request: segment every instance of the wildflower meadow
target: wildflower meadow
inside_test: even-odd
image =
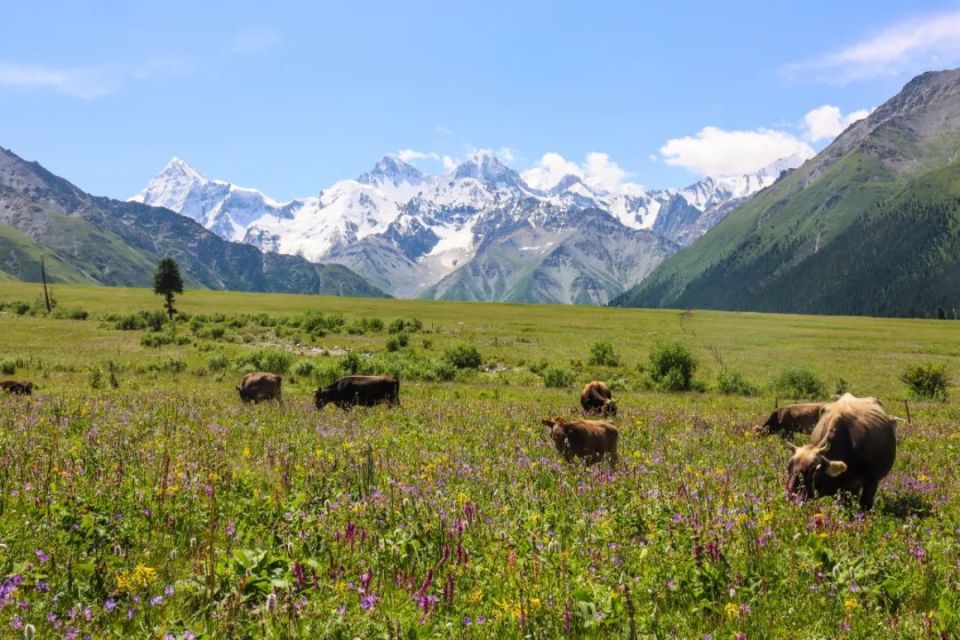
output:
[[[893,320],[344,299],[186,292],[176,322],[154,316],[161,302],[144,290],[57,287],[58,308],[78,313],[34,314],[17,301],[33,299],[27,284],[0,285],[0,360],[6,377],[31,380],[39,387],[32,396],[0,395],[0,638],[147,638],[181,640],[208,638],[419,638],[834,639],[954,638],[960,636],[960,429],[960,405],[953,395],[920,398],[900,379],[905,368],[930,362],[951,374],[960,363],[960,322]],[[898,458],[871,512],[863,513],[840,497],[801,503],[785,496],[784,470],[788,452],[781,439],[753,434],[776,404],[796,400],[776,380],[799,368],[822,384],[825,397],[837,390],[876,396],[898,417]],[[543,417],[579,415],[578,388],[593,378],[611,383],[619,405],[620,459],[618,468],[563,463],[539,422]],[[389,372],[401,377],[401,407],[315,410],[311,392],[341,374]],[[650,381],[649,355],[666,344],[683,346],[687,391],[663,391]],[[243,404],[235,388],[243,371],[269,369],[284,376],[282,403]]]

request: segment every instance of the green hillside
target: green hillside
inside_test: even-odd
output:
[[[39,280],[39,255],[47,256],[52,281],[87,282],[115,286],[151,286],[156,263],[165,256],[176,258],[188,286],[232,290],[366,296],[384,296],[381,291],[342,265],[315,264],[297,256],[262,253],[253,246],[225,241],[192,220],[166,209],[92,196],[33,162],[27,162],[8,151],[0,149],[0,225],[5,231],[0,236],[0,269],[21,280]]]
[[[4,224],[0,224],[0,280],[14,280],[39,281],[41,271],[41,255],[45,258],[47,276],[50,282],[79,283],[88,281],[87,277],[75,267],[56,256],[29,237]]]
[[[960,166],[953,160],[960,141],[960,72],[928,73],[912,81],[896,96],[866,119],[855,124],[823,152],[747,202],[691,246],[666,260],[643,283],[614,301],[614,305],[813,313],[903,316],[930,316],[939,306],[960,311],[960,266],[956,195]]]

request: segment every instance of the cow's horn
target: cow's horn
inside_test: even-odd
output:
[[[799,448],[798,446],[788,440],[784,440],[784,445],[789,448],[792,452],[796,452]]]

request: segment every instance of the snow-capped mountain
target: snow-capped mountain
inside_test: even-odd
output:
[[[425,175],[395,155],[384,156],[371,170],[354,179],[341,180],[313,196],[280,203],[255,190],[208,178],[176,157],[133,200],[171,209],[194,219],[224,238],[243,241],[266,251],[299,255],[309,260],[342,263],[385,290],[402,297],[424,296],[482,300],[498,299],[602,303],[639,282],[661,260],[698,237],[749,196],[774,182],[782,172],[800,164],[800,158],[789,158],[746,176],[706,178],[684,189],[648,190],[630,183],[608,191],[570,174],[548,188],[534,188],[490,151],[476,151],[457,166],[439,175]]]
[[[242,241],[247,227],[254,221],[267,216],[277,216],[282,205],[255,189],[239,187],[224,181],[210,179],[175,156],[143,191],[134,196],[129,200],[153,206],[162,206],[193,219],[221,237],[230,241]]]

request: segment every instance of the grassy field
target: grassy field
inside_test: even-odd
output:
[[[824,396],[841,388],[881,398],[892,413],[905,416],[908,394],[898,376],[907,365],[931,361],[960,372],[960,322],[354,299],[189,291],[177,301],[184,318],[172,325],[140,311],[161,309],[161,301],[148,290],[56,286],[57,318],[30,314],[38,286],[0,281],[0,377],[30,378],[41,387],[32,398],[0,397],[0,637],[75,638],[555,638],[945,638],[960,635],[960,483],[956,463],[960,402],[910,402],[911,423],[900,424],[897,466],[882,486],[876,510],[864,515],[831,498],[800,505],[784,497],[783,475],[788,450],[777,439],[754,436],[751,430],[788,393],[772,386],[785,369],[803,368],[821,380]],[[618,398],[621,462],[617,469],[562,464],[538,420],[577,412],[577,386],[596,377],[611,382]],[[346,371],[400,372],[402,405],[399,409],[314,410],[312,390]],[[697,357],[696,392],[666,393],[651,390],[645,365],[653,348],[678,341]],[[269,367],[284,373],[284,404],[243,406],[234,390],[243,370]],[[719,373],[739,373],[755,390],[754,395],[727,395],[716,390]],[[484,363],[477,369],[453,366],[452,348],[476,347]],[[609,341],[619,363],[590,364],[591,345]],[[552,371],[564,385],[557,389],[543,384]]]

